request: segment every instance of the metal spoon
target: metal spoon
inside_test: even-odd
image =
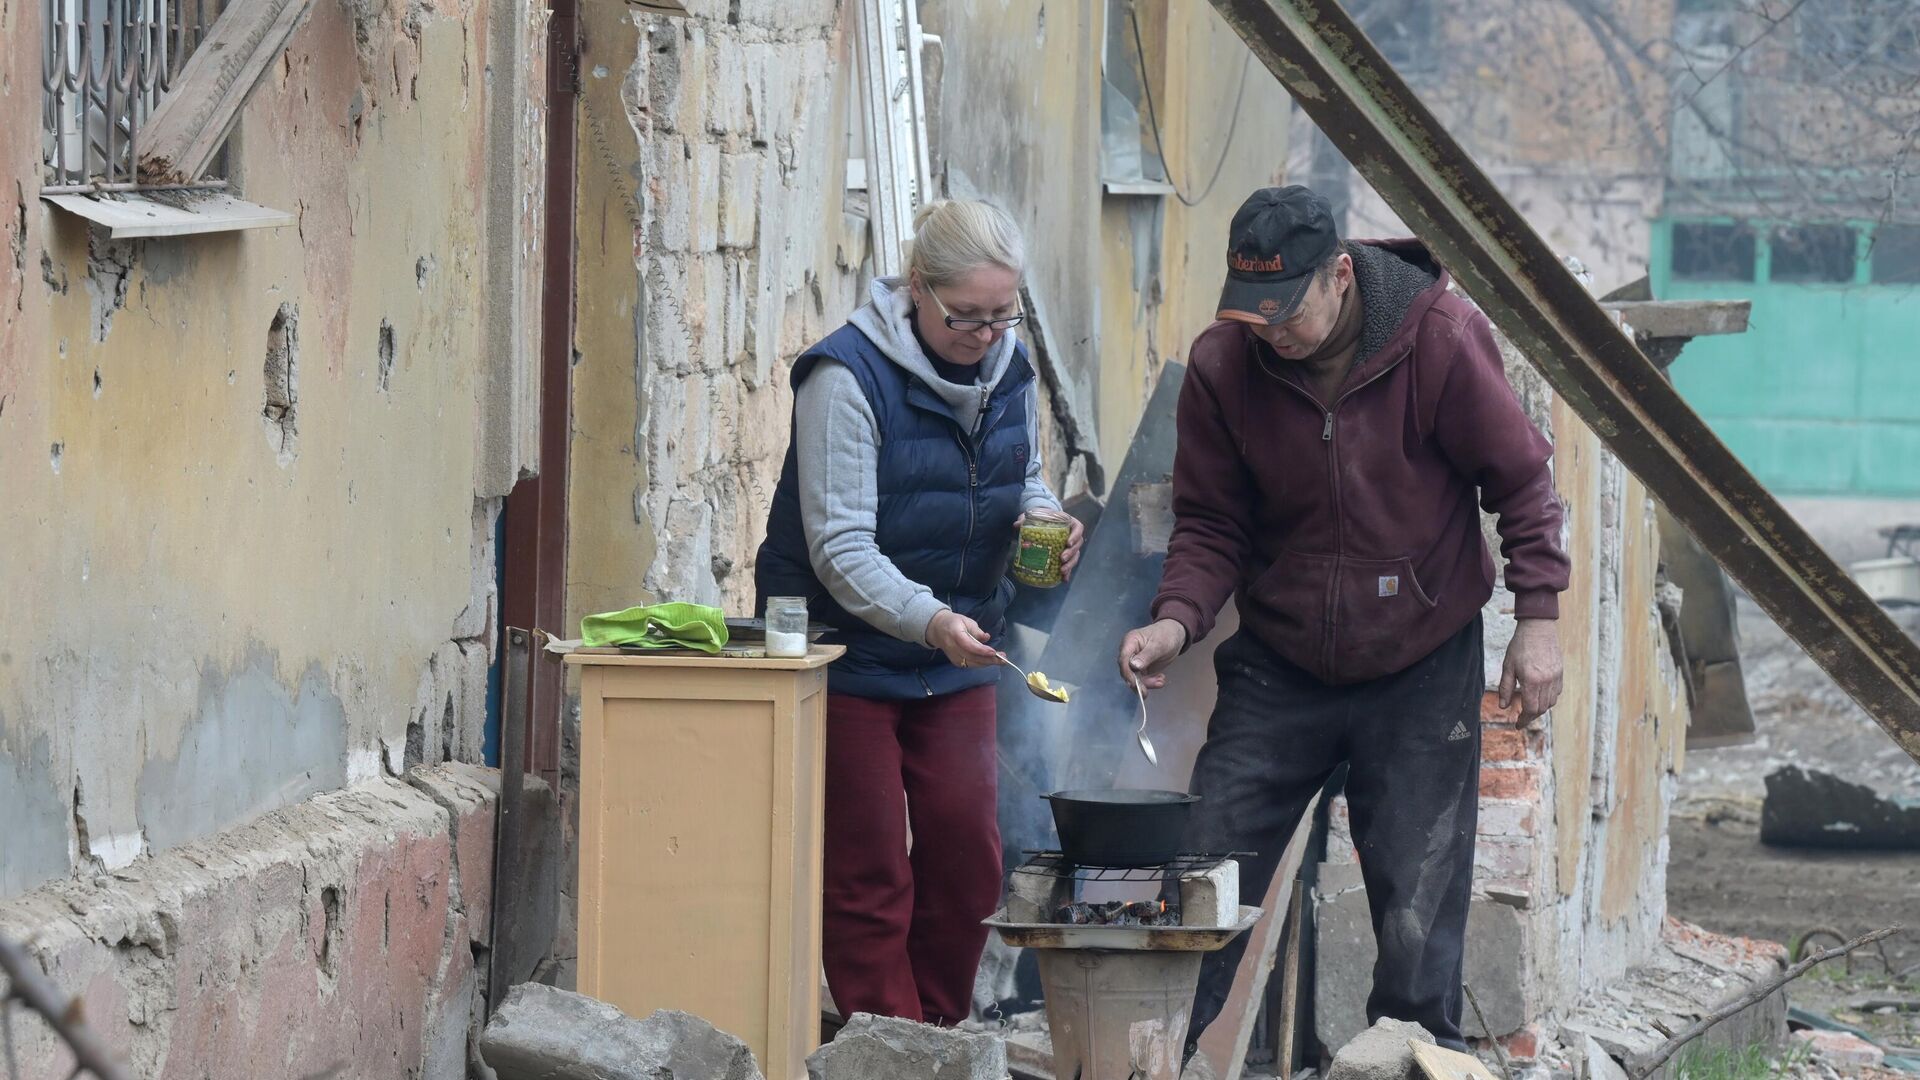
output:
[[[1148,719],[1144,689],[1136,675],[1133,681],[1140,704],[1141,724],[1136,734],[1139,746],[1150,763],[1157,766],[1158,762],[1155,749],[1146,731]]]
[[[1004,653],[998,654],[1000,661],[1021,674],[1026,686],[1031,694],[1050,703],[1063,704],[1068,702],[1068,688],[1063,684],[1051,684],[1051,690],[1043,690],[1034,684],[1033,677],[1011,661]]]

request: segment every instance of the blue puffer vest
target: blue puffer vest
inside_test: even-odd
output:
[[[998,644],[1014,586],[1007,577],[1030,453],[1026,400],[1035,376],[1024,347],[1018,343],[974,433],[965,432],[949,408],[929,386],[890,360],[857,327],[846,325],[802,355],[792,370],[796,390],[824,359],[841,362],[854,374],[870,403],[878,428],[876,540],[880,549],[909,579],[928,586],[943,603],[976,621]],[[805,596],[811,618],[834,628],[830,640],[849,650],[828,672],[831,691],[875,699],[900,700],[952,693],[997,681],[998,669],[954,668],[938,650],[899,640],[858,619],[835,602],[812,568],[800,510],[795,453],[790,443],[755,569],[759,611],[770,596]]]

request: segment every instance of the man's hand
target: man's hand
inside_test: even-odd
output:
[[[935,616],[928,625],[927,643],[942,652],[951,663],[961,668],[989,666],[1000,663],[999,654],[986,644],[991,638],[974,620],[947,609]]]
[[[1130,687],[1137,681],[1142,688],[1157,690],[1165,686],[1166,678],[1160,672],[1178,656],[1187,643],[1186,631],[1180,623],[1171,619],[1162,619],[1148,626],[1132,630],[1125,635],[1118,654],[1118,663],[1124,680]]]
[[[1085,530],[1084,524],[1077,518],[1072,518],[1070,514],[1070,533],[1068,543],[1061,556],[1062,575],[1064,581],[1070,581],[1074,570],[1082,554]]]
[[[1520,722],[1528,723],[1546,712],[1557,702],[1563,688],[1563,659],[1555,621],[1547,619],[1521,619],[1518,624],[1505,656],[1500,686],[1500,704],[1503,709],[1510,706],[1517,692],[1522,705]]]

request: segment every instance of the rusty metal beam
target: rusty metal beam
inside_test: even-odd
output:
[[[1336,0],[1212,0],[1216,9],[1332,140],[1601,439],[1767,612],[1915,759],[1920,761],[1920,649],[1795,522],[1690,409],[1385,61]]]

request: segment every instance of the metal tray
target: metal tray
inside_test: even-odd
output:
[[[1005,907],[983,922],[997,931],[1004,943],[1014,947],[1044,949],[1088,949],[1118,951],[1209,952],[1222,948],[1238,935],[1252,928],[1264,913],[1261,908],[1241,905],[1239,922],[1231,927],[1135,927],[1013,923],[1008,921]]]

